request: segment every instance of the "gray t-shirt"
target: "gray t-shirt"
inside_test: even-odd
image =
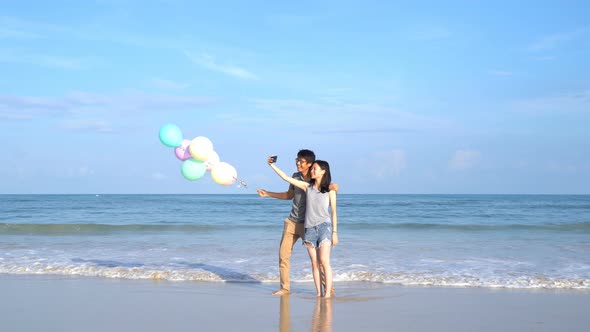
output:
[[[305,228],[313,227],[325,222],[331,223],[329,208],[329,192],[323,193],[316,189],[310,185],[307,189],[306,200],[305,223]]]
[[[294,189],[294,195],[292,203],[292,209],[290,214],[288,218],[294,222],[303,223],[305,218],[306,210],[306,192],[303,190],[291,184],[289,187],[289,190]],[[304,181],[303,174],[300,172],[295,172],[291,177],[299,180]]]

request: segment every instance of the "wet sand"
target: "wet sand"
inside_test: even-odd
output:
[[[524,290],[465,288],[407,287],[391,285],[359,283],[336,283],[337,296],[332,299],[319,299],[314,296],[312,283],[297,283],[293,285],[293,292],[290,296],[277,297],[270,294],[277,288],[276,284],[191,282],[166,282],[147,280],[136,280],[39,276],[3,275],[0,279],[0,317],[3,331],[337,331],[586,331],[590,328],[590,292],[573,290]]]

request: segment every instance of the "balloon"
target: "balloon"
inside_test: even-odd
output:
[[[224,162],[221,162],[215,165],[214,165],[211,171],[211,176],[214,182],[218,184],[227,186],[233,184],[236,180],[237,176],[237,172],[235,168],[229,164]]]
[[[213,150],[213,145],[211,141],[207,138],[202,136],[198,136],[191,141],[190,148],[190,152],[193,157],[198,160],[204,161],[208,160],[210,155]]]
[[[182,133],[179,127],[173,124],[166,124],[162,126],[159,132],[159,138],[161,142],[165,145],[169,147],[176,147],[181,145],[183,138]]]
[[[191,158],[187,160],[182,163],[181,171],[183,176],[190,181],[194,181],[200,179],[206,172],[206,168],[205,164],[201,161],[196,160]]]
[[[211,171],[214,165],[218,164],[220,162],[220,158],[217,152],[213,151],[209,154],[209,158],[205,162],[206,168],[207,166],[207,171]]]
[[[175,148],[174,151],[176,156],[179,160],[184,161],[191,158],[191,156],[189,148],[191,141],[187,139],[184,139],[181,144],[181,145]]]

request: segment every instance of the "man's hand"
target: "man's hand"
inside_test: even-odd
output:
[[[258,193],[260,197],[264,198],[265,197],[269,197],[268,192],[267,194],[266,190],[262,189],[258,189],[257,192]]]
[[[333,190],[337,192],[338,192],[339,188],[338,184],[334,183],[331,183],[329,187],[329,190]]]

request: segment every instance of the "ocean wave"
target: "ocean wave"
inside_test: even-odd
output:
[[[68,223],[37,224],[31,223],[0,223],[0,235],[104,235],[124,233],[148,233],[152,232],[159,233],[169,232],[198,233],[227,229],[228,224],[102,224]],[[590,233],[590,222],[551,224],[456,224],[421,222],[395,223],[368,223],[342,220],[340,227],[344,230],[407,230],[411,231],[422,230],[444,230],[464,232],[509,231],[546,231]],[[257,228],[261,229],[281,227],[275,224],[231,223],[232,229],[241,228]]]
[[[55,265],[40,263],[35,263],[31,265],[0,265],[0,274],[23,275],[64,275],[86,277],[97,277],[122,279],[181,281],[224,282],[263,283],[280,281],[274,272],[243,273],[228,269],[197,264],[192,268],[183,268],[173,267],[153,268],[142,266],[131,267],[121,266],[87,265]],[[590,278],[573,278],[538,276],[497,277],[485,277],[458,275],[438,275],[422,273],[390,273],[363,271],[344,272],[334,271],[334,282],[363,282],[409,286],[434,287],[459,287],[529,289],[567,289],[590,290]],[[313,282],[311,274],[291,276],[293,282]]]
[[[516,277],[483,277],[459,275],[437,275],[421,273],[376,273],[365,271],[357,271],[338,274],[334,274],[334,281],[359,281],[401,285],[408,286],[460,287],[497,288],[532,289],[590,289],[590,279],[580,279],[538,276],[528,276],[524,275]]]
[[[118,279],[153,280],[178,281],[198,281],[221,282],[254,282],[259,283],[263,281],[276,281],[274,280],[263,280],[261,275],[256,278],[249,275],[224,269],[219,270],[211,269],[206,266],[194,269],[154,268],[139,266],[134,267],[116,266],[86,265],[56,265],[39,263],[35,263],[31,265],[0,265],[0,274],[23,275],[59,275],[89,277],[98,277]]]
[[[388,229],[411,230],[441,230],[464,231],[506,231],[515,230],[538,231],[551,231],[574,232],[590,232],[590,222],[563,223],[545,224],[462,224],[440,223],[431,223],[409,222],[407,223],[349,223],[344,226],[345,228],[360,229]]]
[[[123,233],[158,232],[205,232],[223,228],[226,226],[220,225],[184,224],[167,225],[159,224],[123,224],[117,225],[103,224],[26,224],[4,223],[0,225],[0,235],[103,235]]]

